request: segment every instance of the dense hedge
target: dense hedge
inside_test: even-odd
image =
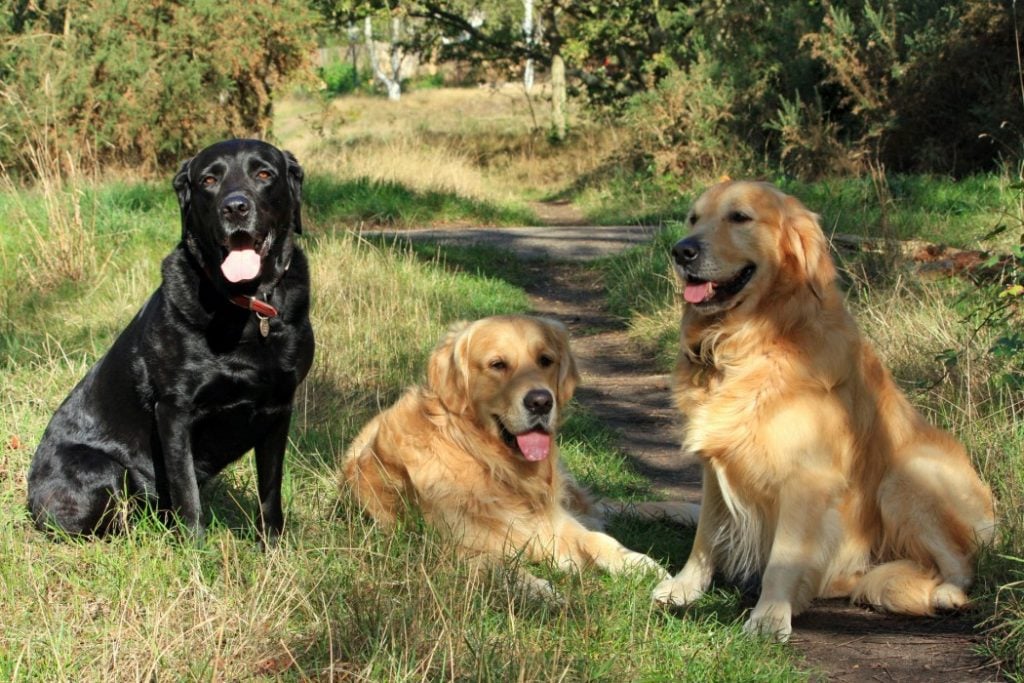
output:
[[[685,47],[675,55],[676,71],[660,81],[653,90],[635,98],[629,112],[639,155],[662,172],[687,172],[697,167],[731,173],[774,164],[803,178],[863,171],[871,165],[899,171],[962,175],[1024,160],[1024,96],[1012,0],[851,0],[847,2],[796,2],[792,0],[751,0],[745,3],[699,0],[690,6],[690,22],[675,22],[687,31],[676,43]]]
[[[45,151],[52,159],[72,149],[85,162],[151,167],[186,156],[204,143],[230,135],[263,135],[269,128],[272,96],[282,81],[306,69],[314,46],[314,17],[303,0],[112,0],[31,2],[18,0],[0,5],[0,149],[0,160],[9,168],[25,167],[32,151]]]

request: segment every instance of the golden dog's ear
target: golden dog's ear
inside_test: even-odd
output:
[[[428,365],[428,384],[450,413],[462,414],[470,407],[468,379],[469,372],[468,361],[468,350],[470,323],[462,321],[451,326],[443,339],[431,354]]]
[[[787,196],[784,201],[783,236],[784,263],[789,262],[793,270],[792,275],[796,281],[806,283],[817,299],[822,300],[826,291],[835,279],[837,273],[830,254],[828,243],[820,227],[817,215],[810,211],[797,199]]]
[[[559,374],[557,391],[558,395],[557,400],[560,406],[566,404],[572,397],[576,388],[580,381],[580,377],[574,356],[571,351],[568,331],[562,323],[552,320],[544,320],[551,331],[553,340],[559,354]]]

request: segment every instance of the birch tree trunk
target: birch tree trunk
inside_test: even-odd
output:
[[[551,68],[552,110],[552,122],[554,137],[559,141],[564,141],[566,134],[566,103],[567,99],[564,61],[560,54],[556,52],[552,57]]]
[[[373,33],[371,17],[367,16],[364,20],[364,34],[369,54],[371,67],[375,78],[381,82],[386,88],[389,100],[396,101],[400,99],[401,93],[401,67],[402,57],[400,49],[396,45],[397,36],[401,29],[400,20],[396,17],[392,17],[391,30],[391,42],[389,47],[391,75],[386,74],[381,67],[373,38]]]
[[[524,12],[522,27],[527,47],[532,48],[534,44],[534,31],[533,10],[534,0],[523,0]],[[534,66],[533,59],[528,57],[525,62],[523,78],[524,89],[528,95],[531,92],[534,81]]]

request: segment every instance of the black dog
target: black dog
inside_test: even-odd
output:
[[[311,366],[315,345],[309,318],[309,277],[307,260],[292,238],[301,231],[300,204],[303,171],[291,154],[256,140],[231,140],[212,145],[182,165],[173,182],[181,206],[183,239],[162,263],[162,283],[111,347],[58,408],[42,438],[28,473],[28,505],[37,526],[58,528],[72,534],[104,533],[116,520],[119,501],[136,500],[158,509],[166,518],[175,513],[195,536],[202,535],[200,488],[208,480],[254,447],[257,468],[261,540],[274,541],[282,530],[281,486],[283,461],[295,390]]]

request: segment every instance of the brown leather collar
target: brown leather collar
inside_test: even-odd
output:
[[[253,296],[237,295],[229,298],[229,301],[235,305],[245,309],[253,311],[262,316],[268,318],[278,316],[278,310],[272,305]]]

